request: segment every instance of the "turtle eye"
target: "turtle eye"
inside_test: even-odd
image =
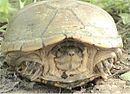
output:
[[[57,51],[56,56],[57,57],[59,57],[63,55],[64,54],[60,51]]]
[[[76,52],[78,56],[82,57],[82,52],[79,48],[75,48],[75,52]]]
[[[81,51],[79,51],[78,54],[78,56],[82,57],[83,55]]]

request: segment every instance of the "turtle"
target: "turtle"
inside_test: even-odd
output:
[[[58,87],[67,88],[72,88],[83,85],[99,77],[105,80],[107,80],[112,74],[111,70],[115,68],[115,66],[122,56],[122,49],[123,45],[121,37],[118,33],[115,22],[111,15],[101,8],[97,6],[83,1],[75,0],[43,0],[29,5],[18,11],[15,15],[9,22],[3,41],[1,45],[1,49],[5,56],[5,62],[10,66],[22,77],[29,79],[29,80],[46,84],[50,84]]]

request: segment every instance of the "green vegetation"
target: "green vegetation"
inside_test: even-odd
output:
[[[30,4],[31,3],[36,2],[36,0],[19,0],[19,7],[22,8],[26,5]]]
[[[10,17],[10,15],[11,17],[13,13],[17,11],[15,10],[17,10],[24,7],[26,5],[32,3],[37,1],[35,0],[16,0],[14,1],[18,4],[17,7],[13,6],[13,1],[15,0],[10,0],[10,3],[9,0],[0,0],[0,21],[1,23],[8,22],[8,21]]]
[[[22,8],[26,5],[32,3],[37,1],[35,0],[15,0],[17,4],[18,4],[16,8],[16,6],[13,6],[13,2],[14,0],[0,0],[0,32],[5,32],[6,30],[7,24],[10,18],[18,9]]]
[[[121,79],[123,80],[130,81],[130,71],[129,71],[125,73],[120,76]]]
[[[14,9],[13,9],[8,1],[9,0],[0,0],[0,21],[1,23],[6,22],[8,21],[9,15]]]

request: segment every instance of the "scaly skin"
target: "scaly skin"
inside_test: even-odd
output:
[[[122,53],[120,49],[104,49],[89,45],[87,45],[73,41],[66,41],[68,42],[63,42],[57,46],[52,46],[52,48],[47,51],[44,50],[46,49],[40,49],[35,51],[29,52],[12,52],[7,54],[6,61],[7,61],[9,65],[13,65],[12,63],[16,64],[14,65],[15,69],[20,75],[29,79],[32,81],[36,81],[44,83],[48,83],[48,80],[52,82],[49,84],[51,84],[62,87],[69,87],[67,86],[73,87],[78,86],[90,81],[97,77],[97,75],[102,77],[104,80],[108,79],[108,77],[112,75],[111,70],[116,66],[114,66],[116,63],[120,58]],[[8,57],[12,55],[14,57]],[[15,61],[15,63],[13,62],[10,61]]]

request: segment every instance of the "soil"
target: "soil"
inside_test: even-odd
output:
[[[106,81],[104,81],[100,78],[95,79],[94,81],[90,82],[83,86],[71,89],[71,90],[61,88],[52,86],[39,83],[34,82],[30,82],[30,81],[17,75],[13,70],[12,72],[10,68],[6,63],[2,63],[4,59],[1,56],[0,68],[0,93],[89,93],[94,94],[92,93],[101,94],[99,93],[106,94],[130,94],[130,82],[128,81],[124,81],[119,78],[120,75],[119,74],[114,77],[111,78]]]

